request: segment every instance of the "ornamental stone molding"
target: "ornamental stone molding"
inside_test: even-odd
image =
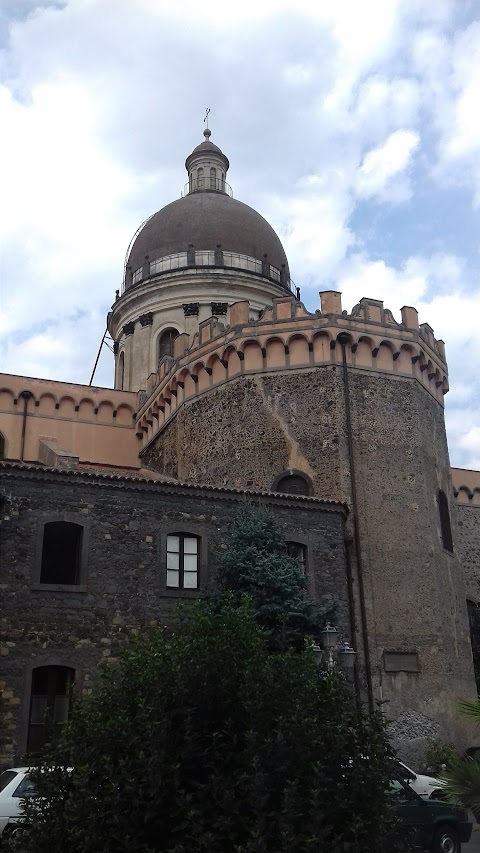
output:
[[[147,313],[140,315],[138,319],[142,327],[151,326],[153,322],[153,316],[152,312],[147,312]]]
[[[184,303],[183,306],[184,315],[187,317],[194,316],[198,316],[199,312],[199,302],[193,302],[191,303]]]

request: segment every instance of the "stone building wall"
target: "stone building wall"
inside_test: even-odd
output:
[[[348,376],[361,551],[372,682],[376,699],[388,701],[388,712],[397,722],[397,730],[406,741],[421,740],[426,734],[461,740],[470,736],[457,716],[456,697],[474,695],[474,687],[465,586],[457,549],[452,554],[443,547],[437,498],[439,489],[445,491],[451,510],[454,541],[457,537],[443,407],[416,379],[357,370],[349,367]],[[187,480],[269,490],[280,472],[295,468],[310,476],[317,497],[347,502],[353,511],[343,372],[340,365],[239,377],[183,405],[142,453],[143,464],[155,470]],[[418,654],[418,672],[387,672],[385,652]],[[356,648],[364,659],[359,567],[353,553],[357,615]]]
[[[456,509],[457,521],[457,540],[463,572],[465,580],[467,598],[476,604],[480,604],[480,507],[459,504]]]
[[[52,471],[0,463],[0,584],[2,599],[0,630],[0,766],[7,766],[20,759],[26,745],[32,668],[39,666],[58,665],[75,668],[77,690],[90,690],[100,663],[113,660],[129,632],[142,627],[168,624],[171,613],[180,598],[194,598],[198,594],[166,589],[164,552],[166,532],[183,531],[202,536],[201,583],[206,583],[211,552],[224,540],[229,522],[248,499],[273,509],[286,540],[300,541],[308,547],[308,582],[311,595],[329,607],[335,601],[338,610],[337,623],[342,637],[350,638],[344,540],[344,509],[338,505],[326,505],[315,499],[248,494],[172,485],[132,477],[88,475],[81,472]],[[86,574],[77,590],[39,584],[42,524],[60,517],[87,525],[88,543]]]
[[[257,375],[237,379],[185,405],[141,455],[142,463],[147,467],[183,481],[208,483],[231,487],[250,487],[254,489],[270,489],[275,477],[288,468],[301,469],[313,479],[314,493],[327,499],[344,500],[349,495],[341,488],[339,472],[341,452],[345,453],[345,447],[340,448],[338,429],[342,405],[342,385],[340,372],[334,366],[322,369],[293,374]]]
[[[457,543],[465,579],[467,596],[470,601],[476,604],[480,604],[480,471],[452,468],[452,477],[456,501],[457,535]]]

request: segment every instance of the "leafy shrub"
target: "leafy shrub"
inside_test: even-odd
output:
[[[429,738],[427,742],[421,764],[425,771],[435,776],[442,775],[445,769],[449,771],[461,756],[458,750],[451,742],[442,742]]]
[[[39,797],[26,801],[25,824],[15,843],[16,849],[31,853],[277,853],[394,853],[411,848],[397,839],[387,792],[390,751],[381,714],[359,716],[340,674],[319,674],[310,649],[272,651],[268,632],[256,623],[251,603],[216,606],[201,602],[179,611],[173,634],[154,632],[132,640],[125,649],[117,670],[105,669],[92,695],[77,702],[61,742],[42,758],[49,772],[32,771]]]

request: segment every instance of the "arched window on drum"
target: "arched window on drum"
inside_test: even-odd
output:
[[[174,343],[179,334],[178,330],[171,328],[166,328],[160,335],[158,339],[158,365],[165,356],[173,357]]]

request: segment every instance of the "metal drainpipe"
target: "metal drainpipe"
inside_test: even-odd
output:
[[[358,518],[358,505],[356,485],[353,436],[352,431],[348,373],[346,351],[346,344],[351,340],[346,333],[340,333],[337,338],[342,350],[343,383],[346,417],[347,434],[351,484],[352,514],[354,534],[354,539],[357,563],[361,621],[362,627],[362,637],[366,671],[368,703],[370,712],[374,711],[375,707],[372,682],[367,618],[365,602],[365,595],[359,523]]]
[[[20,460],[24,462],[25,435],[26,437],[26,423],[27,415],[28,401],[33,395],[30,391],[26,390],[21,392],[19,396],[24,400],[24,405],[22,417],[22,426],[21,443]]]
[[[351,555],[351,548],[352,540],[345,539],[346,574],[347,584],[347,589],[349,612],[350,642],[355,646],[355,639],[357,632],[355,613],[355,609],[352,566]],[[358,664],[356,660],[353,671],[355,698],[358,713],[361,711],[361,689]]]

